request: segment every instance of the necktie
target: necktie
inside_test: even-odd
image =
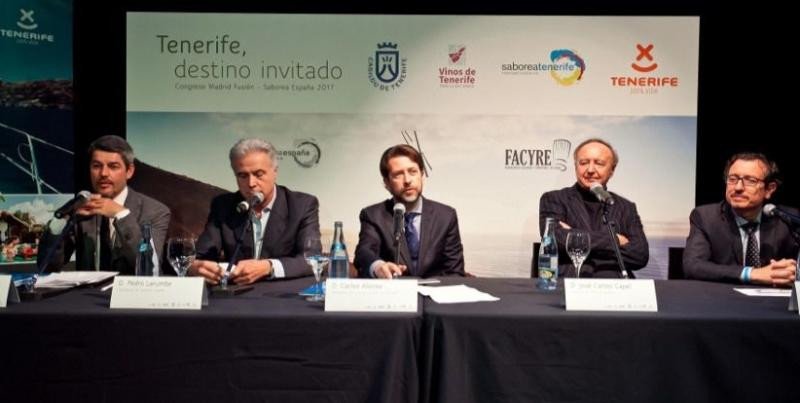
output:
[[[756,236],[756,231],[758,227],[758,223],[751,222],[741,226],[747,234],[745,261],[745,266],[756,268],[761,266],[760,261],[759,245]]]
[[[100,242],[101,246],[100,251],[100,270],[112,270],[112,247],[109,218],[105,217],[101,217],[101,229],[100,233],[101,237]]]
[[[408,268],[411,275],[417,275],[417,267],[419,255],[420,239],[419,233],[413,223],[414,219],[419,213],[410,212],[405,215],[405,233],[406,241],[411,257],[411,263]]]

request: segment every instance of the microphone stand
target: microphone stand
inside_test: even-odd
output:
[[[395,234],[394,243],[395,250],[394,259],[394,263],[398,265],[400,264],[400,252],[401,238],[403,238],[404,232],[404,228],[402,228]]]
[[[212,295],[226,297],[233,296],[253,289],[253,285],[228,285],[228,278],[230,273],[233,269],[234,263],[240,252],[244,237],[250,233],[252,225],[252,220],[255,215],[255,213],[251,207],[248,211],[247,218],[245,218],[245,223],[239,231],[235,239],[236,239],[234,250],[229,259],[228,265],[218,286],[212,287],[211,292]]]
[[[619,247],[617,234],[612,223],[608,218],[608,208],[609,204],[605,201],[602,202],[603,208],[603,212],[602,219],[603,223],[607,228],[611,238],[617,260],[621,273],[623,279],[628,279],[629,275],[623,261],[620,249]]]
[[[54,252],[62,243],[67,234],[74,229],[76,218],[76,214],[72,212],[69,216],[68,221],[57,236],[54,242],[50,244],[45,253],[43,259],[38,261],[37,266],[38,271],[30,279],[26,279],[23,283],[24,288],[20,294],[21,298],[27,300],[40,300],[43,298],[56,295],[69,290],[69,288],[63,289],[50,289],[46,291],[35,291],[35,285],[39,276],[43,274],[53,256]],[[49,228],[45,230],[50,231]]]

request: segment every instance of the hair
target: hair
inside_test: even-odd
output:
[[[749,161],[761,161],[766,168],[767,172],[766,176],[764,179],[765,184],[776,183],[777,185],[781,184],[780,173],[779,169],[776,163],[770,160],[762,153],[748,152],[743,152],[735,154],[729,158],[725,166],[723,174],[723,180],[727,179],[728,174],[731,166],[738,160]]]
[[[619,161],[619,157],[617,152],[614,148],[610,143],[602,139],[598,138],[592,138],[585,140],[578,145],[574,150],[573,155],[573,159],[577,164],[577,155],[579,150],[584,146],[591,143],[597,143],[601,144],[605,146],[611,150],[613,159],[612,164],[612,168],[616,168]]]
[[[278,160],[277,149],[270,143],[261,139],[255,138],[239,139],[231,148],[229,154],[229,159],[232,167],[236,160],[239,160],[249,153],[258,151],[266,153],[272,162],[273,167],[277,168],[278,164]]]
[[[425,174],[425,165],[421,154],[412,146],[404,144],[400,144],[388,148],[382,155],[379,164],[379,169],[381,174],[384,179],[388,179],[389,173],[389,160],[392,158],[404,156],[409,158],[419,166],[421,173]]]
[[[98,138],[91,143],[88,149],[90,160],[95,151],[101,151],[115,153],[120,155],[127,169],[134,163],[135,156],[132,148],[128,142],[120,136],[112,135],[105,135]]]

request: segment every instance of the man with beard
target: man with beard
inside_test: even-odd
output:
[[[392,197],[386,201],[364,208],[359,215],[361,225],[358,244],[356,248],[354,263],[362,277],[392,278],[402,276],[426,277],[444,275],[464,275],[463,251],[456,212],[452,207],[422,197],[425,172],[423,158],[417,150],[407,145],[397,145],[387,149],[381,157],[379,167],[386,188]],[[404,236],[396,243],[393,228],[393,211],[396,203],[400,203],[405,207]]]
[[[135,172],[133,149],[125,140],[119,136],[107,135],[97,139],[89,146],[90,166],[90,176],[93,192],[88,201],[74,212],[77,216],[74,232],[59,245],[47,265],[48,271],[59,270],[68,262],[74,249],[76,253],[76,269],[81,270],[93,269],[95,265],[96,252],[100,250],[99,265],[100,270],[113,270],[125,275],[134,275],[139,242],[142,238],[141,229],[143,224],[150,224],[152,240],[156,250],[156,263],[160,263],[170,218],[170,211],[165,205],[158,201],[135,191],[126,185]],[[39,259],[43,259],[46,252],[65,224],[64,219],[52,219],[49,224],[49,230],[45,231],[39,245]],[[96,233],[100,227],[100,244],[98,249]]]
[[[794,283],[797,263],[794,259],[798,252],[798,246],[791,234],[791,229],[777,217],[770,217],[762,213],[763,206],[772,196],[779,186],[777,165],[762,154],[754,153],[740,153],[731,157],[727,163],[724,172],[724,179],[726,186],[725,201],[696,207],[690,214],[690,233],[687,239],[683,260],[684,270],[688,278],[704,280],[789,287]],[[797,210],[781,207],[785,211],[797,216]]]

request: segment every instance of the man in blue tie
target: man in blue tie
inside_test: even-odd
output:
[[[451,207],[422,197],[425,167],[421,154],[410,145],[397,145],[387,149],[382,155],[379,167],[386,188],[393,197],[385,201],[365,208],[360,213],[361,225],[358,244],[356,248],[354,263],[362,277],[390,278],[404,276],[426,277],[444,275],[464,275],[464,259],[456,211]],[[398,240],[395,236],[394,221],[394,205],[400,202],[405,208],[403,235]]]
[[[777,165],[762,154],[754,153],[739,153],[730,158],[724,170],[724,179],[726,186],[725,201],[696,207],[690,215],[690,228],[683,259],[684,271],[688,278],[739,283],[747,283],[788,287],[794,282],[797,263],[798,246],[791,234],[792,229],[777,217],[770,217],[762,213],[763,206],[773,195],[779,185]],[[798,211],[785,207],[780,208],[796,215]]]

